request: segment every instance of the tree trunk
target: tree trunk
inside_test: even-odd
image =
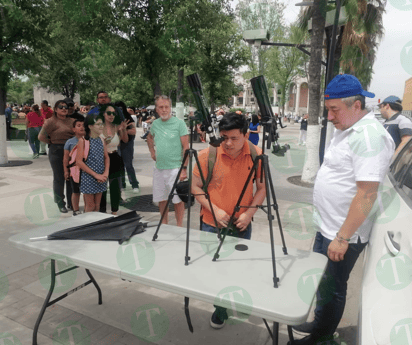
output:
[[[177,89],[176,98],[176,102],[180,102],[182,97],[183,84],[184,74],[184,69],[179,67],[178,74]]]
[[[302,181],[304,182],[313,183],[316,177],[317,172],[319,168],[319,133],[320,133],[318,120],[320,112],[320,104],[321,104],[319,95],[321,83],[321,67],[322,55],[323,35],[325,27],[325,22],[326,0],[315,0],[313,8],[311,46],[311,53],[309,65],[309,113],[307,139],[306,143],[307,151],[307,156],[302,174]]]

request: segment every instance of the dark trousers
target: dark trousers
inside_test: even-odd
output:
[[[6,117],[6,140],[10,141],[11,139],[11,121],[8,121]]]
[[[109,153],[110,162],[109,173],[109,188],[110,194],[111,212],[117,212],[119,208],[121,193],[122,177],[124,169],[123,159],[119,156],[117,152]],[[103,192],[101,201],[100,206],[100,212],[106,212],[107,208],[107,192]]]
[[[70,182],[64,179],[63,159],[64,153],[64,144],[51,144],[49,148],[49,159],[50,163],[53,173],[53,184],[54,200],[57,204],[59,208],[64,207],[66,203],[65,202],[64,187],[66,184],[66,191],[67,201],[68,207],[71,207],[71,196],[72,192]]]
[[[134,140],[130,140],[126,143],[121,142],[121,154],[123,161],[128,177],[129,182],[132,187],[133,188],[137,188],[139,187],[139,183],[137,180],[135,170],[133,166],[134,146]],[[125,185],[125,175],[123,171],[122,183],[124,187]]]
[[[359,241],[355,244],[350,244],[348,249],[344,256],[344,260],[337,262],[328,259],[327,267],[319,286],[317,294],[317,303],[315,311],[315,329],[314,336],[319,337],[332,335],[336,330],[341,319],[345,308],[347,289],[347,283],[350,274],[360,254],[367,244]],[[332,241],[326,238],[319,232],[317,232],[313,249],[313,251],[327,256],[327,250],[329,245]]]

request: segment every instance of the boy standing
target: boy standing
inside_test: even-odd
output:
[[[84,121],[80,119],[76,119],[73,123],[73,131],[76,135],[74,137],[66,141],[64,148],[64,156],[63,160],[64,176],[65,180],[70,180],[71,185],[72,189],[72,194],[71,199],[73,211],[73,216],[76,216],[82,213],[79,211],[80,189],[80,182],[76,183],[70,175],[70,171],[68,167],[70,158],[69,155],[72,150],[77,144],[80,138],[82,138],[85,134]]]

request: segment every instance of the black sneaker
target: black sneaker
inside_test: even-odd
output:
[[[59,211],[62,213],[68,213],[68,211],[66,207],[64,206],[60,207],[59,206]]]
[[[215,329],[220,329],[224,327],[225,326],[225,322],[220,320],[218,316],[216,310],[212,315],[210,322],[211,327]]]
[[[293,331],[301,335],[305,335],[313,333],[314,327],[314,322],[306,322],[302,324],[295,326],[292,327]]]

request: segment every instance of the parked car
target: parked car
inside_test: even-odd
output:
[[[381,209],[372,230],[370,241],[365,253],[363,278],[362,282],[358,326],[358,345],[403,345],[412,344],[412,138],[405,146],[394,161],[385,182],[380,191],[376,205]]]

